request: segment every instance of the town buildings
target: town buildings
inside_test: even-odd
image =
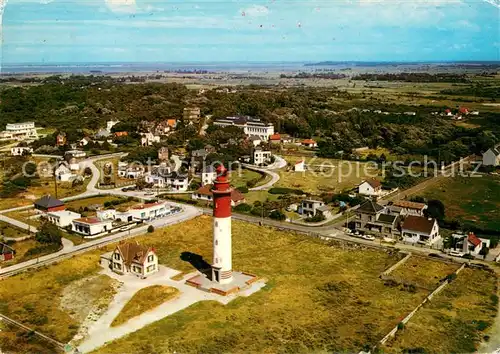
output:
[[[182,175],[176,172],[171,173],[166,175],[150,174],[146,174],[145,179],[146,183],[150,183],[156,188],[169,188],[173,191],[183,192],[188,190],[189,184],[189,180],[187,175]]]
[[[201,176],[201,180],[202,186],[208,185],[212,185],[214,182],[217,176],[217,174],[216,169],[212,166],[210,165],[205,167],[202,171]]]
[[[49,195],[46,195],[35,201],[34,204],[35,209],[39,210],[43,212],[50,212],[64,210],[65,208],[65,204],[61,201]]]
[[[382,186],[381,182],[375,179],[368,179],[370,180],[363,181],[358,187],[358,194],[373,197],[377,197],[381,195],[382,193]]]
[[[168,147],[162,147],[158,149],[158,160],[161,161],[168,161],[169,159],[169,151]]]
[[[362,204],[356,211],[356,215],[354,221],[354,228],[362,232],[375,233],[392,238],[396,238],[400,234],[398,229],[399,223],[399,216],[390,214],[388,212],[384,207],[371,200]]]
[[[59,210],[61,211],[56,211],[48,212],[46,215],[46,219],[57,226],[63,228],[68,226],[71,225],[74,220],[79,219],[81,218],[81,214],[77,213],[67,210]]]
[[[253,159],[254,165],[260,166],[269,164],[271,161],[271,155],[272,155],[271,151],[267,151],[260,148],[255,148],[253,154]]]
[[[315,140],[311,139],[306,139],[301,142],[301,145],[310,148],[316,148],[317,146],[317,142]]]
[[[392,204],[388,206],[390,213],[405,216],[409,215],[418,216],[424,216],[424,212],[427,208],[427,204],[415,202],[403,200],[396,200]]]
[[[127,162],[120,161],[118,164],[117,175],[122,178],[133,179],[137,179],[143,177],[145,173],[145,167],[141,165],[135,164],[128,164]]]
[[[29,147],[26,147],[19,146],[11,148],[11,155],[14,156],[24,156],[29,155],[33,153],[33,148]]]
[[[454,240],[452,250],[465,254],[470,254],[476,256],[480,255],[483,248],[490,248],[490,239],[481,238],[477,237],[474,233],[470,232],[468,234],[460,233],[456,233],[451,236]]]
[[[183,110],[183,118],[185,122],[191,122],[196,124],[200,122],[201,111],[199,107],[185,107]]]
[[[493,166],[495,167],[500,165],[500,144],[498,144],[484,152],[483,154],[482,163],[484,166]]]
[[[125,214],[132,217],[132,220],[139,220],[146,221],[153,220],[158,218],[163,217],[171,213],[171,209],[166,202],[156,202],[154,203],[150,203],[137,205],[130,208]]]
[[[158,271],[158,258],[154,249],[150,247],[143,246],[136,242],[126,242],[118,245],[110,256],[109,265],[112,271],[121,274],[131,274],[141,278],[145,278]]]
[[[401,226],[401,235],[404,241],[407,242],[423,244],[430,246],[436,242],[441,238],[439,232],[439,227],[436,219],[423,217],[423,216],[408,215],[404,220]]]
[[[297,161],[294,165],[294,171],[297,172],[305,172],[305,161],[303,160],[299,161]]]
[[[8,245],[4,243],[0,243],[0,261],[8,261],[13,259],[15,254],[15,252],[13,248],[12,248]]]
[[[214,121],[214,125],[223,127],[230,126],[235,126],[241,128],[247,136],[255,136],[259,137],[263,141],[268,141],[270,137],[274,134],[274,128],[273,124],[269,123],[264,123],[259,120],[261,119],[254,118],[247,116],[235,116],[233,117],[227,117],[224,119],[219,119]]]
[[[35,126],[35,122],[26,122],[22,123],[10,123],[6,125],[6,129],[0,133],[0,139],[9,140],[34,140],[38,139],[38,135]]]
[[[96,217],[82,217],[84,218],[79,218],[72,221],[72,231],[81,234],[85,236],[97,236],[104,233],[111,231],[113,229],[112,220],[101,220]]]
[[[204,185],[190,195],[193,200],[199,200],[203,201],[212,202],[213,200],[213,195],[212,191],[213,185]],[[232,189],[231,194],[231,206],[234,207],[240,204],[245,202],[245,196],[241,192],[236,189]]]

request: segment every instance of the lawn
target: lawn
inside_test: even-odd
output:
[[[425,292],[410,293],[398,287],[386,287],[378,277],[381,272],[399,259],[398,255],[370,249],[349,248],[343,249],[327,245],[323,241],[239,222],[233,222],[233,268],[256,274],[266,279],[268,283],[264,289],[248,298],[238,298],[226,306],[213,302],[198,303],[185,310],[166,318],[112,343],[98,352],[111,353],[190,352],[232,352],[329,351],[358,351],[364,347],[375,343],[425,296]],[[160,263],[187,273],[194,271],[192,264],[183,260],[188,253],[194,254],[208,262],[211,258],[211,217],[200,217],[194,220],[156,231],[151,235],[139,237],[141,243],[154,246],[158,253]]]
[[[157,307],[165,302],[173,299],[179,295],[179,291],[175,288],[166,286],[154,285],[139,290],[127,303],[118,315],[113,321],[111,326],[118,326],[126,322],[132,318]]]
[[[416,314],[394,340],[390,341],[382,348],[384,352],[398,353],[408,352],[412,349],[421,348],[418,353],[468,353],[475,352],[487,329],[492,323],[497,312],[498,297],[494,295],[496,291],[496,277],[490,272],[465,268],[452,283],[436,296]]]
[[[1,221],[0,222],[0,236],[14,238],[19,238],[27,236],[28,234],[27,230],[23,230],[5,222]]]
[[[444,204],[446,208],[446,218],[451,219],[457,219],[469,224],[473,224],[479,227],[496,230],[500,230],[500,177],[488,175],[482,175],[479,177],[460,177],[446,178],[436,184],[432,185],[421,194],[424,198],[441,200]]]
[[[275,186],[300,189],[308,193],[319,194],[323,192],[332,192],[339,193],[345,190],[349,190],[359,185],[361,181],[371,177],[377,177],[378,173],[377,169],[374,164],[351,161],[343,161],[331,159],[313,158],[305,158],[308,170],[304,172],[296,172],[291,169],[287,171],[282,170],[278,171],[280,179]],[[286,156],[286,160],[290,162],[297,162],[297,157]]]
[[[259,181],[256,186],[264,184],[267,178],[267,174],[263,176],[264,175],[258,172],[245,169],[241,169],[241,171],[236,171],[232,172],[230,177],[231,179],[231,185],[235,188],[247,186],[247,182],[252,181]]]
[[[430,291],[434,290],[439,285],[440,281],[445,279],[447,275],[451,274],[459,268],[459,265],[454,263],[448,263],[432,260],[426,258],[413,255],[409,259],[390,274],[392,276],[396,278],[402,278],[407,282],[426,289]]]

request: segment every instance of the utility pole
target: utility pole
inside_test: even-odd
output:
[[[54,176],[55,192],[55,197],[57,200],[58,196],[58,193],[57,178],[55,171],[55,168],[54,170]]]

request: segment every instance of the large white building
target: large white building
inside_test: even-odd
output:
[[[10,123],[6,125],[6,129],[0,133],[0,138],[4,139],[21,140],[34,139],[32,140],[38,139],[38,135],[35,126],[35,122],[26,122],[22,123]]]
[[[72,224],[73,221],[77,219],[81,218],[81,214],[77,213],[67,210],[63,210],[59,211],[49,212],[46,215],[47,220],[52,223],[60,227],[65,227]]]
[[[273,124],[269,123],[264,123],[259,120],[261,119],[254,118],[247,116],[236,116],[234,117],[227,117],[224,119],[219,119],[214,121],[214,125],[223,127],[230,126],[235,126],[241,128],[247,136],[255,136],[259,137],[263,141],[268,141],[270,137],[274,134],[274,128]]]
[[[253,158],[254,164],[258,166],[267,164],[270,162],[271,158],[271,151],[268,151],[258,148],[254,150]]]
[[[92,236],[107,232],[112,230],[113,226],[112,225],[112,220],[101,220],[96,217],[86,217],[82,218],[79,218],[72,221],[72,231],[81,234],[85,236]]]
[[[132,207],[125,213],[132,217],[132,219],[137,220],[152,220],[158,218],[163,217],[171,213],[171,208],[164,202],[155,202],[157,203],[152,203],[137,205]]]

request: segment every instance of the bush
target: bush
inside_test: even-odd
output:
[[[249,192],[249,188],[245,186],[241,186],[237,188],[238,191],[244,194],[248,193]]]
[[[294,189],[282,187],[273,187],[275,188],[271,188],[268,192],[271,194],[292,194],[301,195],[305,194],[304,191],[298,189]]]
[[[269,215],[270,218],[275,220],[284,221],[286,219],[286,215],[282,212],[279,210],[273,210]]]
[[[325,218],[322,213],[317,213],[315,216],[309,217],[304,220],[307,222],[320,222],[325,220]]]
[[[148,226],[147,231],[149,233],[153,233],[155,229],[153,225],[149,225],[151,226]]]
[[[57,226],[49,222],[45,222],[38,231],[35,236],[35,240],[43,244],[49,244],[62,245],[62,234]]]
[[[234,210],[238,212],[242,212],[247,213],[251,211],[252,210],[252,206],[248,204],[244,203],[243,203],[234,207]]]
[[[405,326],[403,322],[399,322],[397,326],[398,330],[403,330]]]
[[[448,275],[447,274],[446,280],[447,278],[448,282],[450,282],[454,281],[457,277],[456,273],[452,273]]]

